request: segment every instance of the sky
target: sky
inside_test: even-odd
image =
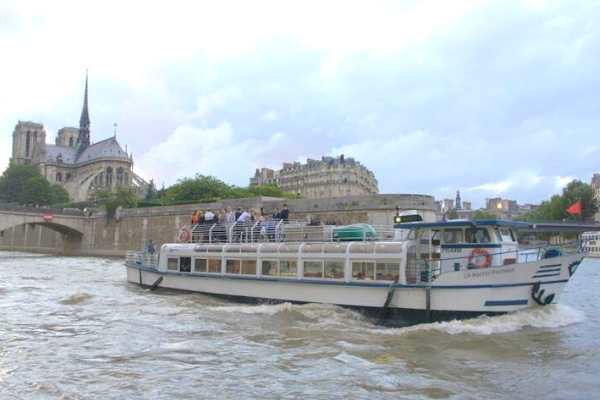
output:
[[[596,1],[559,0],[511,1],[187,1],[103,2],[3,0],[0,6],[0,167],[3,171],[11,155],[13,129],[19,120],[44,123],[48,143],[53,143],[57,131],[64,126],[78,126],[86,73],[89,69],[89,105],[92,141],[99,141],[116,134],[121,145],[133,153],[134,171],[160,187],[197,174],[212,175],[230,184],[246,186],[257,167],[281,168],[281,163],[342,154],[353,157],[375,173],[381,193],[409,193],[433,195],[437,199],[454,198],[457,191],[476,208],[485,206],[485,199],[497,197],[536,204],[556,194],[573,178],[589,183],[593,173],[600,173],[600,3]]]

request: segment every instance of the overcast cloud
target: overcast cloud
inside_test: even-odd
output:
[[[536,204],[557,192],[572,179],[588,180],[599,171],[600,91],[600,7],[596,1],[330,1],[122,2],[16,1],[0,2],[0,163],[3,169],[10,156],[12,132],[18,120],[43,122],[51,143],[61,126],[78,126],[86,68],[90,76],[89,100],[93,142],[112,136],[116,122],[119,142],[133,152],[136,172],[167,186],[181,178],[199,173],[213,175],[229,183],[245,187],[257,166],[279,168],[282,162],[342,154],[356,158],[376,174],[381,193],[428,193],[439,199],[454,196],[457,190],[476,207],[484,206],[484,198],[498,196]]]

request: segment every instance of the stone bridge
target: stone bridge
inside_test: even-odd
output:
[[[84,235],[85,223],[83,212],[75,210],[71,213],[66,210],[59,210],[29,207],[9,206],[2,205],[0,208],[0,232],[3,236],[4,231],[13,230],[19,226],[23,227],[26,242],[28,233],[32,231],[37,226],[45,227],[57,232],[62,235],[69,248],[76,249],[81,246],[81,242]]]

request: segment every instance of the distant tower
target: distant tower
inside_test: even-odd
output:
[[[78,135],[76,148],[78,157],[90,144],[90,121],[88,107],[88,75],[86,70],[86,80],[85,87],[84,100],[83,107],[80,120],[80,125]]]
[[[456,198],[455,203],[457,211],[458,210],[462,210],[462,206],[460,194],[459,190],[457,190]]]

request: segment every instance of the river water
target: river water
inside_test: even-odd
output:
[[[122,260],[75,257],[64,257],[0,251],[0,399],[375,399],[600,399],[600,260],[585,259],[568,285],[559,305],[502,316],[393,329],[374,326],[355,312],[328,305],[241,305],[203,295],[163,290],[151,292],[127,282]]]

